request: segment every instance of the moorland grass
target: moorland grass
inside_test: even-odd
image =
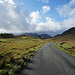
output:
[[[72,55],[73,56],[75,56],[75,42],[69,41],[64,42],[56,43],[55,46],[60,49]]]
[[[46,42],[46,41],[36,38],[30,37],[14,37],[16,38],[4,39],[0,39],[0,75],[16,75],[18,72],[19,74],[19,72],[23,67],[27,66],[28,63],[32,58],[35,54],[35,52],[43,46]]]

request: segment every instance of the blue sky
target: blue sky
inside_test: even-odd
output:
[[[19,4],[22,2],[24,4],[24,8],[30,11],[28,12],[30,13],[34,11],[39,11],[43,8],[42,7],[46,5],[46,6],[50,6],[51,10],[47,13],[43,15],[49,16],[53,18],[57,21],[62,21],[64,19],[58,15],[60,14],[56,11],[56,8],[63,5],[68,3],[70,0],[49,0],[49,2],[48,3],[44,2],[43,2],[40,0],[41,1],[35,0],[13,0]]]
[[[65,30],[75,26],[75,0],[0,0],[0,33],[3,32],[19,33],[28,32],[61,32]]]

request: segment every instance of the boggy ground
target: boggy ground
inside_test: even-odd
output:
[[[40,39],[31,37],[27,37],[21,36],[23,37],[18,37],[7,39],[0,39],[0,75],[18,75],[16,74],[20,72],[19,71],[24,67],[27,66],[28,63],[32,58],[37,50],[41,48],[39,47],[41,47],[47,42]]]

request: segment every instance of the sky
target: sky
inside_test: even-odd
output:
[[[34,32],[46,32],[50,33],[51,32],[58,33],[63,32],[63,31],[68,29],[72,27],[75,27],[75,0],[0,0],[0,33],[5,33],[3,32],[12,33],[19,33],[32,32],[36,33]]]

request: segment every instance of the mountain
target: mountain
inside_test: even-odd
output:
[[[30,36],[34,37],[38,37],[40,35],[36,33],[23,33],[22,35]]]
[[[47,34],[40,34],[41,38],[51,38],[51,36]]]
[[[70,35],[75,35],[75,27],[73,27],[69,29],[61,34],[61,36],[69,35],[72,34]]]
[[[53,37],[57,37],[61,35],[62,34],[58,34]]]
[[[28,37],[30,36],[24,35],[16,35],[16,37]]]
[[[58,40],[67,41],[67,40],[71,41],[75,41],[75,27],[73,27],[65,31],[61,34],[56,37],[51,38],[54,40]]]
[[[22,35],[30,36],[35,37],[41,36],[39,37],[43,38],[51,38],[51,36],[47,34],[43,34],[31,33],[23,33]]]
[[[65,36],[71,35],[72,37],[72,35],[75,36],[75,27],[73,27],[65,31],[61,34],[58,34],[53,37]]]
[[[57,31],[47,31],[35,32],[38,34],[47,34],[53,37],[54,36],[58,34],[60,34],[65,30],[61,30]]]

